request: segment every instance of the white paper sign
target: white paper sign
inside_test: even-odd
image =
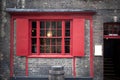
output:
[[[93,55],[98,56],[102,56],[102,45],[95,45],[95,54]]]

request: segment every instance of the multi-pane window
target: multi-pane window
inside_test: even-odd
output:
[[[31,24],[31,53],[34,54],[68,54],[70,53],[71,39],[71,34],[70,36],[71,30],[71,21],[69,20],[32,20],[30,26]]]
[[[116,22],[111,22],[107,23],[104,23],[104,35],[115,36],[119,36],[120,34],[120,23]]]

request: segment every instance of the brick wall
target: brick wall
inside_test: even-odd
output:
[[[2,75],[3,80],[7,80],[7,79],[9,76],[9,64],[10,58],[9,60],[10,48],[10,41],[9,43],[10,37],[10,15],[4,11],[6,7],[9,8],[29,8],[36,9],[34,8],[41,9],[78,9],[82,8],[83,9],[96,10],[97,14],[93,17],[93,32],[94,30],[93,37],[93,43],[94,45],[98,44],[102,44],[103,46],[103,23],[113,21],[113,18],[111,18],[115,15],[120,16],[120,0],[25,0],[24,4],[23,2],[22,4],[22,0],[0,0],[0,5],[2,1],[2,10],[4,10],[0,13],[1,15],[0,19],[2,19],[0,23],[0,54],[3,54],[3,60],[0,61],[2,65],[0,67],[2,68],[0,72],[1,77]],[[66,72],[66,76],[73,76],[72,72],[71,74],[72,69],[73,69],[71,65],[73,64],[72,61],[72,59],[53,59],[53,64],[50,60],[52,59],[46,59],[42,58],[42,59],[31,58],[28,60],[29,64],[29,75],[33,76],[37,74],[38,76],[41,75],[41,76],[45,74],[49,74],[48,73],[49,66],[54,65],[61,64],[59,65],[64,65],[66,71],[68,70],[69,72]],[[87,33],[89,30],[90,29],[86,28],[86,34],[85,41],[86,42],[85,49],[85,57],[83,58],[76,58],[76,73],[77,77],[89,77],[89,67],[89,59],[90,53],[89,49],[90,45],[89,39],[89,33]],[[15,52],[16,50],[15,46],[16,42],[14,42],[14,74],[16,76],[24,76],[25,74],[25,57],[17,57]],[[94,80],[103,80],[103,57],[98,57],[94,56]],[[40,74],[37,70],[41,71],[42,70],[43,70],[45,69],[48,71],[41,73]],[[14,41],[16,40],[16,35],[14,35]],[[118,10],[115,13],[114,9]],[[37,64],[36,60],[40,61]],[[42,67],[39,70],[38,66]],[[44,63],[41,62],[44,60]],[[45,68],[43,69],[43,67],[47,67]],[[93,47],[94,49],[94,46]],[[47,63],[48,62],[50,63]]]

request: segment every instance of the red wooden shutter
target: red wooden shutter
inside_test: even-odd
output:
[[[16,19],[16,55],[19,56],[27,56],[28,54],[28,41],[29,43],[28,38],[28,32],[29,34],[28,27],[28,19]]]
[[[78,56],[79,57],[84,56],[84,35],[85,37],[84,32],[84,19],[75,18],[74,20],[73,18],[73,56]]]

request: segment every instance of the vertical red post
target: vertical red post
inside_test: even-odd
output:
[[[65,54],[65,50],[64,48],[65,42],[64,44],[65,32],[65,23],[66,22],[62,21],[62,54]]]
[[[41,22],[37,21],[37,54],[41,53],[40,52],[40,23]]]
[[[76,76],[76,60],[74,56],[73,58],[73,74],[75,78]]]
[[[28,57],[26,57],[26,76],[28,76]]]
[[[93,22],[91,18],[90,23],[90,76],[93,77],[94,76],[94,72],[93,59],[93,29],[92,25],[93,27]]]

